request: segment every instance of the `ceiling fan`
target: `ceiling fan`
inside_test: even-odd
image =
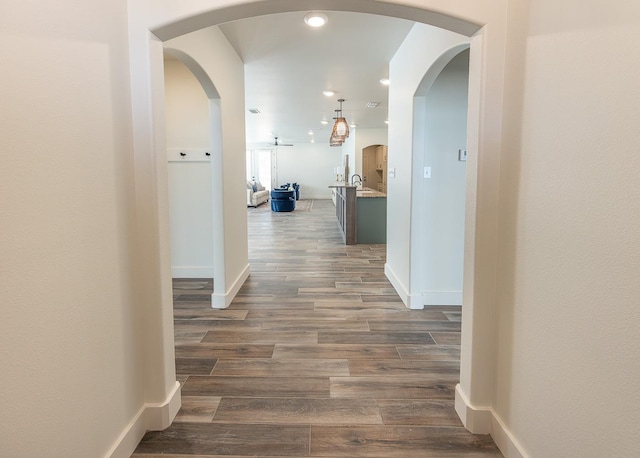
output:
[[[279,137],[275,136],[277,137],[274,137],[274,141],[273,145],[276,146],[295,146],[292,144],[279,143],[278,140]]]

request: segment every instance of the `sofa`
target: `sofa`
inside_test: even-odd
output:
[[[256,207],[261,204],[269,200],[269,191],[258,181],[247,181],[247,206]]]

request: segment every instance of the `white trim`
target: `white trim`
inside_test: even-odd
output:
[[[460,384],[457,384],[455,391],[455,409],[462,422],[466,429],[475,434],[490,434],[500,450],[506,458],[528,458],[522,447],[497,414],[491,407],[477,407],[472,405],[464,394],[461,389]]]
[[[170,426],[181,407],[181,387],[180,382],[176,381],[172,391],[164,402],[160,404],[145,404],[145,410],[146,426],[147,430],[151,430],[155,431],[162,430]]]
[[[173,420],[181,407],[181,388],[180,383],[176,381],[172,391],[164,402],[160,404],[145,404],[137,413],[121,434],[114,444],[104,457],[108,458],[129,458],[147,431],[152,430],[161,430],[167,428]]]
[[[410,295],[408,291],[388,263],[385,263],[384,270],[386,276],[407,308],[414,309],[421,309],[423,308],[421,295],[418,296],[414,295]]]
[[[217,309],[224,309],[228,307],[231,303],[246,280],[250,274],[250,266],[248,263],[241,273],[236,279],[231,286],[224,294],[216,293],[217,292],[212,293],[211,298],[212,308]]]
[[[473,406],[462,391],[460,384],[457,384],[455,390],[455,409],[463,424],[467,430],[474,434],[487,434],[491,433],[492,419],[491,409],[488,407],[483,407]]]
[[[421,293],[422,299],[422,303],[424,306],[441,305],[462,305],[462,291],[427,291]]]
[[[528,458],[529,455],[526,454],[521,446],[497,414],[491,409],[493,417],[492,420],[492,430],[491,434],[496,444],[506,458]]]
[[[172,274],[172,278],[214,278],[214,271],[213,266],[172,266],[171,269]]]

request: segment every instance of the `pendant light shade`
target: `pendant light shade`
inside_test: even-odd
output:
[[[336,110],[336,114],[335,121],[330,139],[330,146],[340,146],[349,136],[349,128],[348,124],[346,120],[342,114],[342,104],[344,101],[344,99],[337,99],[340,104],[340,109]]]

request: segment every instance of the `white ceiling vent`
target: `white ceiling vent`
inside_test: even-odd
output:
[[[256,108],[250,108],[248,111],[251,113],[255,114],[259,114],[261,112]]]
[[[380,102],[367,102],[366,107],[369,108],[375,108],[379,106]]]

